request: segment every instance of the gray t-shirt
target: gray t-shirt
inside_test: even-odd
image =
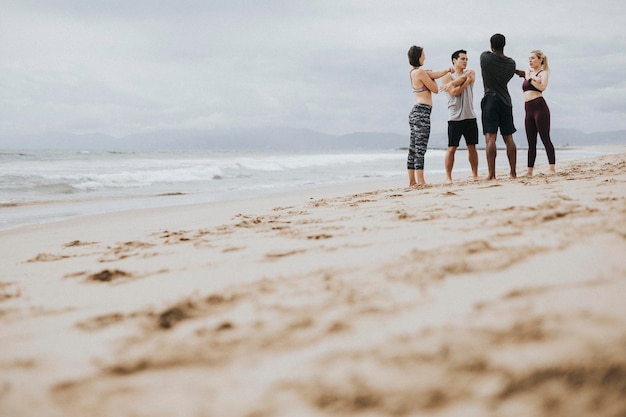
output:
[[[480,57],[480,62],[485,94],[494,93],[508,106],[512,106],[511,98],[507,86],[508,83],[515,73],[516,65],[515,61],[511,58],[507,57],[501,57],[489,51],[484,51]]]
[[[470,83],[460,95],[454,96],[448,93],[448,113],[449,115],[448,120],[453,121],[458,121],[470,119],[475,119],[476,115],[473,108],[473,83]],[[455,74],[451,74],[452,80],[456,80],[458,78]]]

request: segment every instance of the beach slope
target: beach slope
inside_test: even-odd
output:
[[[626,153],[561,164],[558,175],[496,180],[408,189],[386,182],[301,191],[240,201],[113,213],[0,232],[0,416],[193,416],[561,416],[584,415],[623,417],[626,410]]]

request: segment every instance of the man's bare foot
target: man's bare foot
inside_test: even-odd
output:
[[[452,185],[453,183],[453,182],[452,178],[447,178],[445,184],[448,185]]]
[[[550,165],[549,168],[549,174],[551,175],[555,175],[556,173],[555,165]]]
[[[528,168],[526,173],[526,177],[532,177],[533,175],[533,168]]]

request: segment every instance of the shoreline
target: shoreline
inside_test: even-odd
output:
[[[222,201],[243,201],[262,196],[270,196],[310,189],[340,187],[344,186],[348,187],[359,184],[369,184],[371,190],[379,182],[389,183],[389,186],[402,186],[405,180],[406,172],[399,171],[397,176],[384,178],[358,178],[348,181],[329,184],[312,184],[298,188],[294,186],[279,187],[275,190],[240,190],[217,192],[204,192],[190,193],[175,191],[167,193],[88,197],[77,196],[73,199],[64,199],[44,201],[20,202],[11,202],[0,205],[2,216],[0,231],[13,230],[28,226],[49,224],[72,218],[103,214],[109,212],[121,212],[145,208],[152,209],[200,204],[213,204]],[[569,152],[584,149],[585,154],[597,152],[596,156],[624,152],[626,146],[608,146],[568,147]],[[462,156],[466,149],[459,148],[454,173],[456,179],[465,178],[470,171],[466,159]],[[426,170],[427,182],[432,185],[445,184],[445,173],[443,169],[435,169],[431,167]],[[522,148],[518,148],[518,175],[525,169],[519,162],[526,158]],[[479,152],[480,165],[479,175],[486,176],[484,154]],[[507,166],[506,156],[500,154],[496,162],[498,170]],[[558,163],[581,159],[576,156],[568,153],[567,158]],[[539,156],[538,169],[542,170],[541,156]],[[444,151],[439,149],[430,150]]]
[[[626,285],[626,152],[562,163],[556,176],[544,175],[548,167],[538,164],[535,177],[508,179],[506,170],[498,170],[498,181],[461,180],[451,185],[438,183],[422,188],[406,188],[396,180],[332,186],[261,196],[244,200],[106,213],[0,232],[0,314],[4,323],[0,331],[0,415],[64,417],[126,415],[146,416],[251,415],[343,416],[357,414],[380,415],[479,416],[526,415],[562,417],[583,413],[609,417],[626,413],[625,395]]]

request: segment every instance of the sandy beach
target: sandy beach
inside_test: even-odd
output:
[[[460,176],[452,186],[435,181],[425,189],[406,188],[403,181],[355,184],[299,191],[245,200],[111,213],[0,232],[0,417],[224,416],[456,416],[471,417],[564,416],[625,417],[626,409],[626,148],[618,154],[560,164],[558,174],[550,177],[546,166],[537,165],[535,177],[512,180],[500,170],[498,180],[474,182]]]

